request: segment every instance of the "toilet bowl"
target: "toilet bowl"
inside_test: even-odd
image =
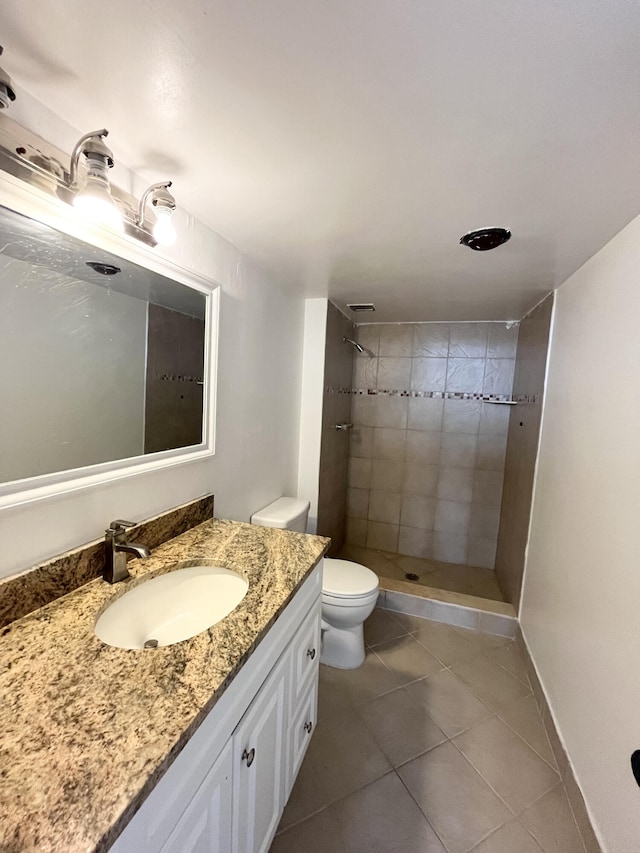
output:
[[[344,669],[356,668],[364,662],[365,654],[363,624],[375,607],[377,601],[379,581],[374,572],[362,565],[350,561],[324,558],[322,604],[322,648],[320,660],[327,665]],[[250,516],[252,524],[305,532],[310,504],[306,501],[286,497],[282,497]]]
[[[321,662],[330,666],[345,669],[357,668],[364,662],[365,654],[363,631],[363,623],[370,616],[377,602],[379,581],[375,573],[363,565],[344,560],[324,558],[322,601],[322,639]]]

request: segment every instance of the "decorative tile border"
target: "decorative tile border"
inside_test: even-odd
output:
[[[323,390],[326,395],[375,396],[395,396],[415,398],[440,399],[471,400],[494,402],[531,404],[536,404],[542,401],[542,392],[528,394],[508,395],[457,392],[420,391],[414,390],[354,388],[336,388],[328,386]]]
[[[87,583],[101,575],[104,563],[104,542],[102,539],[82,546],[19,574],[0,581],[0,628]],[[130,530],[131,540],[141,542],[151,549],[213,517],[214,495],[209,495],[175,508],[138,524]]]
[[[445,392],[408,390],[386,389],[364,389],[360,388],[352,389],[326,387],[325,393],[331,395],[374,396],[395,396],[415,398],[444,399],[469,400],[505,402],[510,402],[514,399],[509,395],[504,395],[458,392]]]

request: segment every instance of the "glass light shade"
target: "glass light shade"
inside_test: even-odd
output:
[[[107,174],[107,167],[104,159],[87,155],[88,171],[83,189],[76,194],[73,201],[74,207],[80,211],[93,222],[119,231],[123,230],[122,216],[111,195]]]
[[[164,246],[169,246],[175,243],[177,236],[175,228],[172,221],[172,209],[164,206],[155,206],[154,211],[156,216],[156,220],[153,229],[153,236],[157,243]]]

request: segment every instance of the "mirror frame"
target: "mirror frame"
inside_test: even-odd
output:
[[[44,224],[84,242],[165,276],[204,294],[206,299],[205,314],[205,348],[203,414],[203,440],[199,445],[152,453],[23,479],[0,484],[0,510],[58,497],[75,492],[94,489],[106,484],[143,474],[211,457],[215,452],[215,414],[219,319],[220,285],[183,268],[155,254],[152,249],[132,238],[112,232],[102,227],[82,223],[73,207],[20,180],[5,172],[0,172],[0,205]]]

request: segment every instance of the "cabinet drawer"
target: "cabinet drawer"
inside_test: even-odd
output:
[[[293,786],[317,723],[317,711],[318,681],[314,679],[307,692],[301,699],[299,705],[291,719],[289,735],[289,770],[287,782],[287,798]]]
[[[320,658],[321,624],[321,599],[314,604],[294,638],[291,645],[292,657],[292,670],[290,708],[291,715],[295,715],[300,699],[308,689],[311,682],[317,680],[317,676]]]

